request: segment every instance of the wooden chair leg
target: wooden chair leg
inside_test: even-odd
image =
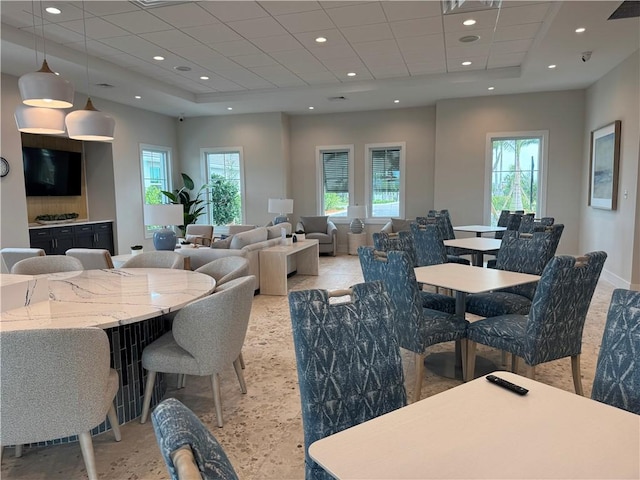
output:
[[[241,391],[243,394],[247,394],[247,390],[245,381],[242,370],[241,363],[239,357],[233,362],[233,363],[236,374],[240,385]]]
[[[111,425],[112,431],[117,442],[121,441],[121,432],[119,426],[119,422],[113,402],[112,402],[108,411],[107,416]]]
[[[180,388],[184,388],[186,387],[187,379],[187,374],[182,374],[182,379]]]
[[[23,446],[22,444],[18,444],[20,445],[15,445],[15,457],[18,458],[22,456]]]
[[[218,427],[223,427],[223,420],[222,413],[221,398],[220,383],[218,374],[216,372],[211,376],[213,393],[214,406],[216,411],[217,423]]]
[[[519,357],[513,354],[512,353],[511,370],[512,372],[517,374],[519,369]]]
[[[241,351],[238,358],[239,359],[241,367],[244,371],[245,367],[245,364],[242,353]]]
[[[422,381],[424,374],[424,362],[425,354],[414,353],[415,372],[414,393],[413,392],[412,404],[420,400],[421,396]]]
[[[183,375],[185,374],[177,374],[177,387],[178,389],[182,388],[183,379]]]
[[[530,365],[525,363],[526,369],[525,374],[528,378],[533,379],[535,379],[535,366]]]
[[[140,423],[143,424],[146,422],[148,416],[152,394],[155,382],[156,372],[148,371],[148,374],[145,389],[143,401],[143,406],[142,413],[140,419]]]
[[[89,431],[79,433],[79,438],[81,450],[88,476],[89,480],[98,480],[97,472],[96,470],[94,453],[91,435]]]
[[[467,340],[467,348],[466,371],[466,377],[465,381],[471,381],[475,376],[475,371],[476,349],[476,341]]]
[[[581,378],[580,359],[580,354],[572,356],[571,357],[572,372],[573,378],[574,386],[576,394],[583,396],[584,395],[583,390]]]

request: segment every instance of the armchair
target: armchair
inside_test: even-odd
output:
[[[382,233],[398,233],[402,231],[410,231],[410,226],[411,220],[399,219],[395,218],[391,218],[382,228],[380,231]]]
[[[302,216],[296,227],[296,231],[303,231],[307,239],[315,239],[319,241],[319,253],[329,253],[335,257],[337,250],[337,228],[334,223],[325,216]]]

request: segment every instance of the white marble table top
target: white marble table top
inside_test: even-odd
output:
[[[152,318],[181,308],[190,302],[211,293],[215,288],[215,280],[210,276],[186,270],[153,268],[147,269],[128,268],[120,269],[90,270],[75,272],[67,272],[37,276],[32,278],[47,278],[50,299],[0,313],[0,331],[42,328],[97,327],[110,328]]]
[[[444,245],[448,247],[452,247],[478,251],[483,252],[498,250],[500,248],[502,240],[500,239],[480,237],[470,237],[468,238],[452,239],[444,240]]]

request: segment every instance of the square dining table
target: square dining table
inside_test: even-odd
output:
[[[476,237],[481,237],[485,233],[492,233],[504,231],[506,230],[506,227],[486,225],[465,225],[461,226],[454,226],[453,229],[455,231],[472,232],[476,234]]]
[[[474,251],[472,265],[482,267],[484,262],[484,253],[495,252],[499,250],[502,240],[502,239],[479,237],[470,237],[466,238],[444,240],[444,246],[449,247],[458,248],[466,250]]]

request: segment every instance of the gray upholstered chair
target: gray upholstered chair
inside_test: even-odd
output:
[[[305,450],[305,480],[328,480],[333,478],[309,457],[308,448],[315,441],[407,405],[401,357],[394,331],[394,314],[391,302],[382,282],[356,284],[351,290],[332,293],[325,290],[295,291],[288,293],[302,409]],[[351,295],[348,301],[336,303],[330,302],[330,295]]]
[[[413,266],[407,254],[401,251],[377,252],[371,247],[359,247],[358,252],[364,278],[366,282],[382,281],[391,299],[393,306],[395,331],[401,347],[414,353],[416,375],[414,385],[413,401],[420,400],[426,350],[429,346],[445,342],[465,339],[468,322],[454,315],[437,310],[423,307],[423,302],[416,279]],[[465,349],[463,341],[462,346],[463,354]],[[463,356],[463,375],[465,368]]]
[[[243,393],[247,393],[241,366],[238,358],[244,341],[250,315],[254,291],[255,276],[246,276],[228,282],[226,289],[198,300],[182,308],[174,318],[172,330],[153,342],[144,349],[142,356],[142,367],[148,370],[141,419],[141,423],[145,423],[147,419],[157,371],[182,375],[211,376],[214,402],[218,426],[223,427],[222,407],[220,395],[219,372],[227,365],[233,363]]]
[[[113,402],[119,386],[118,373],[110,367],[109,341],[105,332],[97,328],[62,328],[0,332],[1,354],[0,386],[2,402],[0,413],[0,445],[16,445],[16,457],[21,455],[22,445],[78,435],[82,454],[89,478],[93,480],[98,479],[90,430],[100,424],[107,415],[116,440],[120,441],[120,430]],[[52,472],[43,472],[44,478]]]
[[[216,280],[216,292],[220,289],[221,286],[234,279],[249,275],[249,261],[245,257],[237,256],[229,256],[214,260],[196,269],[196,272],[205,274],[210,276]]]
[[[391,218],[382,228],[380,231],[382,233],[386,233],[391,234],[396,233],[396,234],[402,231],[410,231],[411,220],[402,219],[396,218]]]
[[[0,251],[0,256],[2,260],[2,273],[10,273],[13,265],[19,261],[28,258],[45,255],[45,250],[38,248],[2,248]]]
[[[180,269],[184,269],[184,256],[172,251],[153,251],[149,252],[145,252],[134,256],[122,264],[121,268],[157,268]]]
[[[213,225],[195,224],[190,224],[186,226],[185,235],[185,241],[192,243],[206,246],[210,246],[212,242],[214,229]]]
[[[64,255],[47,255],[23,259],[14,264],[10,272],[14,274],[34,275],[56,273],[60,272],[81,271],[84,269],[82,263],[76,258]]]
[[[152,413],[151,417],[157,442],[166,464],[172,480],[238,480],[237,475],[222,447],[215,437],[192,411],[178,400],[174,398],[169,398],[159,403]]]
[[[591,398],[596,400],[640,415],[640,292],[622,289],[616,289],[613,293],[598,357]]]
[[[304,231],[306,239],[316,239],[319,243],[319,253],[328,253],[335,257],[337,251],[337,228],[333,222],[326,216],[302,216],[296,227],[296,231]]]
[[[78,259],[82,263],[84,270],[101,269],[109,269],[114,268],[110,252],[105,249],[77,248],[73,248],[66,251],[65,254]]]
[[[530,378],[534,378],[534,367],[539,364],[566,357],[571,357],[574,386],[576,393],[583,395],[580,368],[580,358],[583,329],[588,309],[607,255],[603,252],[592,252],[578,258],[570,256],[556,256],[545,267],[534,296],[529,314],[523,315],[511,314],[482,319],[471,323],[468,328],[468,345],[467,372],[474,372],[476,343],[496,348],[512,354],[512,369],[516,374],[518,366],[518,358],[523,358],[527,367],[526,372]]]

